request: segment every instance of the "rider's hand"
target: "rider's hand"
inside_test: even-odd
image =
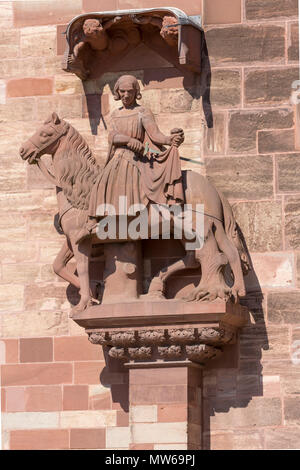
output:
[[[134,152],[141,153],[144,151],[144,147],[142,143],[138,140],[133,138],[129,138],[131,139],[128,141],[127,147]]]
[[[184,134],[182,133],[178,134],[175,134],[171,136],[171,142],[175,147],[179,147],[184,141]]]

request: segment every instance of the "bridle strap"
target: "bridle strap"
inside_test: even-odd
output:
[[[41,147],[36,144],[32,139],[33,138],[29,138],[29,140],[33,146],[37,149],[39,153],[43,150],[51,145],[69,130],[69,126],[66,122],[63,127],[61,132],[58,132],[56,127],[55,127],[51,125],[49,126],[54,130],[54,134],[51,140],[42,146]]]

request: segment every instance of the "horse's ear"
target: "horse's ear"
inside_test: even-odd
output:
[[[61,122],[59,117],[58,117],[57,113],[53,112],[52,115],[52,122],[55,124],[60,124],[60,122]]]

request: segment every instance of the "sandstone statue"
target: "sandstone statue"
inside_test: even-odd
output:
[[[97,205],[102,204],[116,204],[119,196],[126,196],[128,205],[141,203],[150,210],[156,204],[166,207],[179,206],[185,203],[193,207],[198,203],[204,204],[204,243],[199,249],[193,250],[186,249],[186,257],[157,273],[151,281],[148,293],[149,298],[163,297],[166,283],[169,277],[179,270],[201,267],[201,281],[189,294],[185,300],[213,300],[217,298],[227,299],[232,297],[236,300],[246,294],[243,274],[249,267],[248,258],[240,238],[232,211],[226,198],[205,178],[195,171],[180,171],[178,148],[185,138],[182,129],[175,129],[167,137],[160,131],[151,112],[137,103],[140,93],[138,82],[133,76],[123,76],[118,80],[114,89],[115,98],[122,100],[122,106],[111,114],[111,130],[109,134],[109,152],[105,168],[101,171],[87,144],[78,132],[68,123],[53,113],[36,133],[25,142],[20,150],[20,156],[31,164],[37,164],[41,171],[56,187],[61,226],[66,239],[54,263],[54,269],[57,274],[80,289],[81,299],[75,310],[80,311],[92,304],[88,267],[95,226],[105,216],[97,214]],[[134,268],[122,257],[126,251],[121,252],[117,247],[127,246],[129,253],[138,243],[129,237],[115,240],[115,249],[106,250],[108,267],[115,256],[129,279],[134,273]],[[45,154],[52,154],[54,174],[50,173],[40,157]],[[224,267],[229,263],[233,276],[233,286],[227,285],[224,278]],[[68,268],[68,262],[75,255],[78,277]],[[181,243],[187,248],[187,241],[183,236]],[[100,240],[104,244],[112,244],[112,240]]]

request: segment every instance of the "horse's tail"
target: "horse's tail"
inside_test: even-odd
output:
[[[225,232],[227,236],[237,249],[239,253],[241,261],[243,273],[245,275],[252,269],[249,256],[243,239],[239,228],[236,221],[231,207],[227,199],[222,193],[218,191],[221,201],[223,208],[224,222]]]

